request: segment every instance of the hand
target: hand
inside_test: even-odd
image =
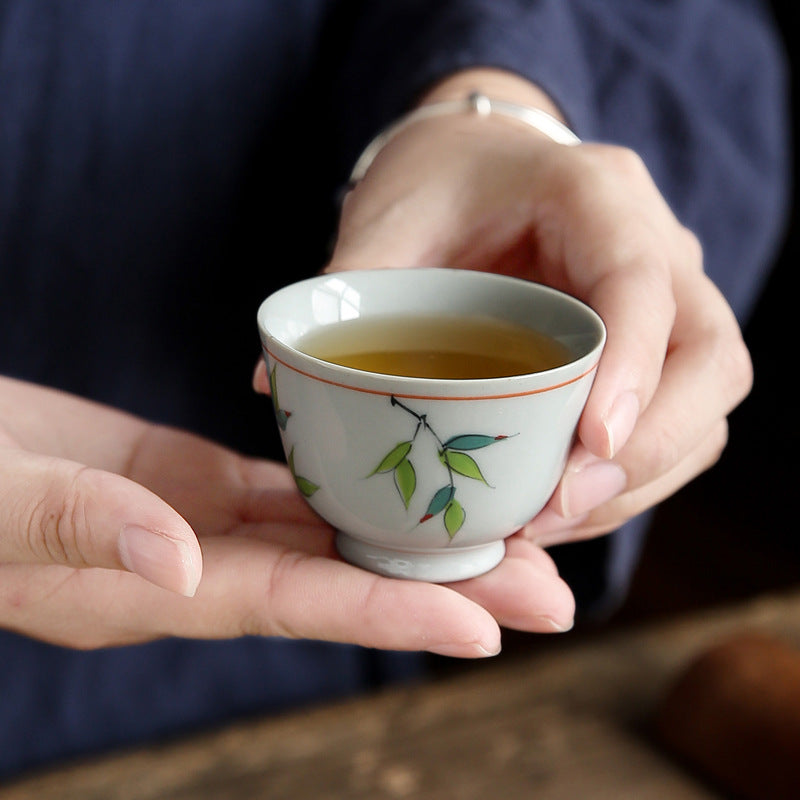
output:
[[[381,151],[362,181],[346,198],[330,271],[377,267],[447,266],[498,272],[543,282],[577,296],[598,311],[608,327],[608,341],[564,476],[546,509],[523,532],[542,546],[606,533],[668,496],[716,462],[727,440],[726,416],[748,393],[752,380],[750,359],[734,317],[723,297],[703,272],[701,249],[695,236],[678,222],[636,154],[623,148],[604,144],[557,145],[533,130],[503,118],[464,114],[440,117],[408,126]],[[487,95],[541,107],[556,115],[559,111],[541,91],[520,79],[494,71],[475,71],[450,78],[426,99],[450,99],[480,88]]]
[[[531,631],[550,632],[571,626],[574,601],[547,554],[520,536],[510,539],[505,562],[486,576],[447,586],[382,578],[344,563],[334,552],[333,531],[312,512],[296,490],[287,468],[276,463],[246,458],[187,432],[152,425],[123,413],[67,395],[12,380],[0,379],[0,626],[65,646],[88,648],[144,641],[166,636],[226,638],[248,635],[304,637],[392,649],[418,649],[467,658],[493,654],[500,648],[499,624]]]

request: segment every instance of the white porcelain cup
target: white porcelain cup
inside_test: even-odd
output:
[[[605,341],[605,325],[592,309],[569,295],[532,282],[483,272],[438,268],[364,270],[324,275],[288,285],[265,299],[258,311],[258,326],[269,375],[274,409],[286,457],[297,485],[313,509],[337,530],[336,546],[343,559],[379,574],[438,582],[456,581],[484,573],[498,564],[505,554],[505,539],[541,511],[559,482]],[[453,380],[396,376],[359,370],[324,361],[297,348],[308,333],[351,320],[399,314],[488,316],[532,327],[564,343],[573,356],[567,364],[544,371],[496,378]]]

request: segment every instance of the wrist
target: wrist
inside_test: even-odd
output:
[[[362,152],[351,172],[349,183],[351,188],[363,179],[373,161],[393,138],[410,127],[433,118],[453,117],[467,113],[481,119],[497,116],[505,118],[515,124],[532,129],[560,145],[577,145],[581,140],[563,123],[563,116],[549,113],[543,106],[554,107],[545,94],[532,84],[516,76],[491,74],[488,80],[479,80],[486,70],[471,70],[452,77],[425,95],[422,102],[377,135]],[[499,90],[501,96],[490,97],[484,91],[490,87]],[[474,80],[479,81],[479,88],[475,88]],[[521,103],[521,99],[527,99],[530,103]]]

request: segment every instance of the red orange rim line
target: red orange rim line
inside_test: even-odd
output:
[[[268,349],[267,355],[274,361],[299,374],[322,383],[363,393],[384,396],[393,396],[417,400],[483,400],[506,399],[543,393],[564,387],[580,380],[597,368],[597,362],[580,374],[568,380],[542,388],[524,391],[491,395],[463,396],[447,396],[415,394],[399,392],[392,392],[353,386],[346,383],[320,377],[290,364],[278,357]]]

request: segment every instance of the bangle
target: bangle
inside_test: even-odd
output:
[[[395,135],[413,123],[434,117],[465,112],[472,112],[483,118],[493,114],[509,117],[524,123],[542,133],[557,143],[569,146],[580,144],[580,139],[567,126],[551,115],[539,109],[506,101],[492,99],[479,92],[473,92],[466,97],[458,100],[437,102],[423,105],[408,113],[378,134],[367,146],[357,160],[350,175],[349,182],[351,188],[363,178],[376,156]]]

